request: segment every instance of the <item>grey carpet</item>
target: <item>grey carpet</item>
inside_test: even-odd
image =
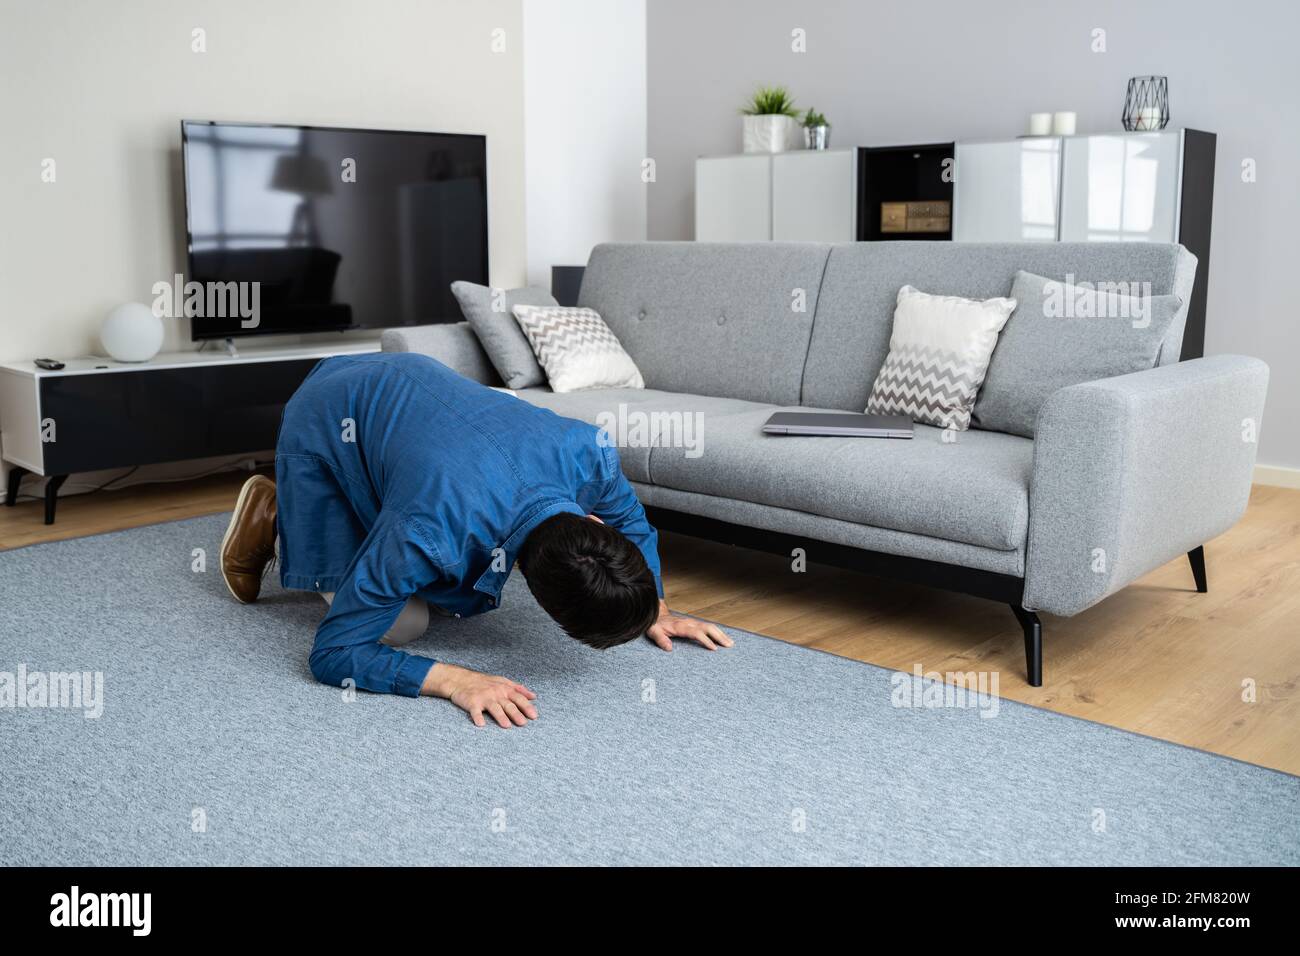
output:
[[[219,863],[788,864],[1299,864],[1300,778],[1009,702],[990,720],[972,709],[901,709],[891,706],[891,672],[738,631],[735,649],[713,654],[685,646],[668,655],[643,642],[602,653],[578,646],[549,623],[516,575],[501,610],[472,620],[435,620],[415,650],[525,681],[539,694],[540,720],[521,730],[476,729],[447,702],[365,695],[346,703],[340,690],[313,682],[305,658],[324,605],[314,596],[271,587],[261,603],[241,607],[228,594],[213,563],[226,518],[220,515],[0,553],[0,670],[103,671],[105,708],[99,720],[57,708],[0,710],[0,864]],[[207,573],[190,571],[194,548],[207,549]]]

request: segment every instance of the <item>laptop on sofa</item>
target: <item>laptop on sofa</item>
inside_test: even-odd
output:
[[[776,435],[845,436],[909,439],[913,437],[913,422],[908,416],[841,412],[776,412],[767,420],[762,429],[764,433]]]

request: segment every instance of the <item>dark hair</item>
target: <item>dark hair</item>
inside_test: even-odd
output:
[[[639,549],[624,534],[599,522],[568,512],[546,518],[528,536],[518,556],[519,566],[537,603],[572,637],[589,646],[604,649],[622,644],[642,635],[658,616],[658,595],[654,577]]]

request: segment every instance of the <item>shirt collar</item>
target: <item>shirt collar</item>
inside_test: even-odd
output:
[[[514,566],[518,553],[527,537],[541,522],[558,513],[587,514],[575,502],[562,499],[547,499],[534,505],[502,544],[497,547],[504,552],[504,561],[496,561],[496,550],[487,568],[474,585],[474,590],[488,596],[493,607],[499,604],[500,594]],[[498,565],[504,567],[502,571],[494,570]]]

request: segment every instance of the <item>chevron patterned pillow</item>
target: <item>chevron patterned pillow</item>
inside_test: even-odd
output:
[[[906,414],[917,422],[961,431],[969,428],[972,410],[1002,328],[1017,305],[1013,298],[974,300],[953,296],[931,295],[905,285],[898,293],[889,353],[876,379],[865,411],[871,414]]]
[[[592,309],[584,308],[514,305],[513,313],[547,376],[551,389],[557,393],[596,388],[644,388],[644,381],[636,365],[600,315]]]

